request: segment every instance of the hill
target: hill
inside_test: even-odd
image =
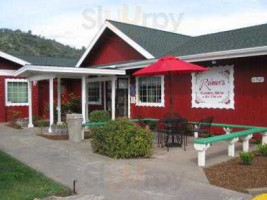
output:
[[[32,34],[31,31],[25,32],[20,30],[0,29],[0,50],[13,55],[34,56],[50,57],[65,58],[79,58],[85,50],[85,48],[79,49],[73,48],[67,45],[64,45],[54,40],[44,38],[44,37]]]

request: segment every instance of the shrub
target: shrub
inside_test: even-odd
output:
[[[251,152],[242,152],[238,155],[240,155],[240,159],[241,159],[243,165],[251,165],[254,158],[254,154]]]
[[[90,122],[107,122],[111,120],[110,113],[108,111],[100,110],[94,110],[96,111],[92,111],[89,115]]]
[[[128,121],[127,119],[121,118],[114,121],[108,122],[105,126],[94,128],[92,131],[92,147],[94,151],[108,156],[116,159],[119,158],[147,157],[151,156],[153,148],[153,136],[150,130],[148,130]]]
[[[259,144],[258,146],[257,144],[257,148],[258,150],[260,155],[263,156],[267,156],[267,144],[261,145],[263,144]]]

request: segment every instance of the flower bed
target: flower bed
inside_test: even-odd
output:
[[[267,157],[260,156],[258,152],[255,152],[255,156],[252,165],[241,165],[241,158],[235,158],[230,160],[204,169],[207,177],[210,183],[217,186],[226,188],[243,192],[247,189],[252,188],[256,188],[267,187]]]

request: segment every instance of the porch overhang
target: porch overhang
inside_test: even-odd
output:
[[[51,66],[27,65],[14,72],[14,76],[24,77],[28,79],[28,95],[29,107],[28,105],[29,113],[29,122],[28,127],[33,127],[33,120],[32,97],[32,88],[33,82],[37,82],[43,80],[49,80],[49,115],[50,123],[48,132],[52,133],[52,126],[54,123],[54,79],[57,78],[57,108],[58,118],[57,123],[60,124],[61,122],[61,82],[60,84],[62,78],[75,79],[81,79],[81,103],[83,119],[84,123],[88,121],[88,85],[91,81],[111,81],[112,85],[111,99],[112,103],[111,108],[112,119],[115,119],[115,95],[116,81],[117,75],[126,75],[125,70],[113,69],[82,68],[52,66]]]
[[[124,75],[126,74],[125,70],[115,69],[107,69],[87,68],[80,68],[68,67],[48,66],[28,65],[27,65],[17,70],[14,74],[14,76],[21,76],[29,78],[30,77],[38,76],[41,80],[43,75],[44,77],[51,76],[55,77],[59,76],[62,78],[79,78],[85,75],[102,75],[106,76],[119,75]]]

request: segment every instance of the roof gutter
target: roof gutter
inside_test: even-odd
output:
[[[179,59],[189,62],[197,62],[206,61],[217,60],[234,58],[247,57],[265,55],[267,55],[267,46],[263,46],[261,47],[257,47],[240,49],[223,51],[213,52],[209,53],[197,54],[185,56],[179,56],[178,55]],[[142,68],[156,61],[158,59],[149,59],[151,60],[140,61],[115,65],[114,67],[114,64],[110,66],[100,67],[103,68],[123,69],[126,70]]]

